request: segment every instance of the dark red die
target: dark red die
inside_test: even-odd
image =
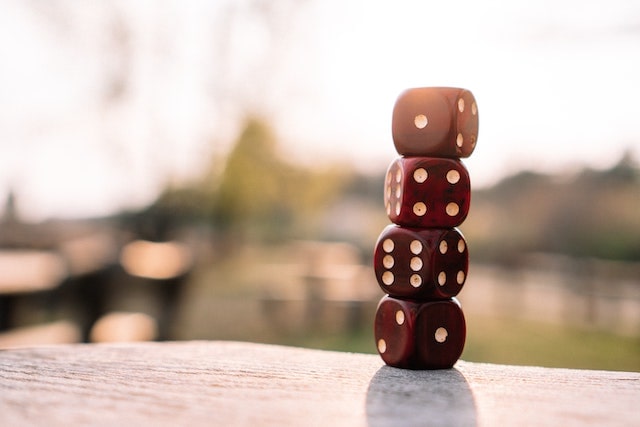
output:
[[[458,88],[434,87],[408,89],[399,96],[394,107],[392,119],[392,134],[395,147],[399,154],[407,156],[461,157],[469,157],[475,148],[478,135],[479,120],[477,106],[474,96],[470,91]]]
[[[387,214],[389,218],[393,223],[409,227],[434,228],[448,228],[460,225],[465,219],[468,213],[470,202],[470,181],[467,169],[460,160],[443,158],[423,157],[401,157],[392,162],[388,169],[385,182],[384,201]]]
[[[464,285],[468,270],[468,249],[465,239],[458,229],[414,229],[389,224],[379,236],[374,252],[374,270],[378,283],[385,293],[396,297],[426,299],[447,299],[457,295]]]
[[[449,300],[424,302],[412,300],[403,300],[384,295],[379,304],[376,312],[374,332],[377,349],[383,360],[388,365],[400,368],[419,369],[440,369],[451,368],[459,358],[463,351],[466,335],[466,325],[464,315],[458,302],[455,298]]]

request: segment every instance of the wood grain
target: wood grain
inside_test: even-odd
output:
[[[453,370],[433,371],[409,371],[384,366],[377,355],[353,354],[238,342],[182,342],[178,343],[84,344],[0,351],[0,426],[27,425],[68,426],[84,425],[173,425],[331,426],[454,425],[628,425],[640,421],[640,373],[552,369],[481,364],[459,361]]]

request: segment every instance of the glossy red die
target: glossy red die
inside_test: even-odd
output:
[[[400,368],[417,369],[440,369],[451,368],[459,358],[462,353],[466,337],[466,325],[464,315],[458,301],[454,298],[448,300],[423,302],[414,300],[402,300],[388,296],[384,296],[379,303],[376,313],[374,328],[374,333],[377,349],[384,362],[389,365]]]
[[[374,270],[378,283],[385,293],[397,297],[425,299],[447,299],[457,295],[464,285],[468,270],[468,249],[465,239],[458,229],[412,229],[389,224],[380,235],[374,251]]]
[[[399,154],[407,156],[461,157],[468,157],[474,151],[478,137],[479,119],[477,106],[474,96],[470,91],[458,88],[436,87],[408,89],[398,97],[394,107],[392,119],[392,134],[395,147]]]
[[[421,157],[399,157],[389,166],[385,181],[384,201],[387,214],[392,223],[410,227],[417,227],[448,228],[460,225],[467,216],[470,203],[470,181],[468,171],[460,160],[443,158]]]

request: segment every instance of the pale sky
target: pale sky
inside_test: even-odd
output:
[[[348,162],[367,172],[383,171],[396,156],[391,138],[391,112],[396,98],[405,88],[423,86],[456,86],[470,89],[477,99],[481,121],[477,149],[466,161],[473,185],[484,186],[522,168],[559,172],[583,166],[608,167],[630,148],[640,159],[640,2],[625,0],[589,1],[563,0],[524,2],[506,1],[396,1],[392,2],[308,0],[290,8],[287,1],[269,2],[278,13],[267,19],[250,12],[247,1],[88,1],[60,0],[40,3],[0,0],[3,12],[0,16],[0,197],[13,187],[18,193],[21,211],[30,219],[107,214],[124,207],[137,207],[151,201],[166,182],[197,176],[212,155],[224,156],[234,138],[246,108],[269,115],[287,156],[306,163],[334,161]],[[104,102],[105,76],[123,69],[130,80],[126,95],[113,105]],[[119,26],[126,29],[128,53],[120,56],[112,31]]]

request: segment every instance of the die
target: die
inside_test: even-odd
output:
[[[466,337],[466,325],[464,315],[458,301],[454,298],[448,300],[428,301],[403,300],[388,296],[384,296],[379,302],[376,313],[374,327],[374,333],[378,352],[385,363],[393,367],[412,369],[442,369],[451,368],[462,354]]]
[[[402,155],[407,156],[460,157],[468,157],[474,151],[478,135],[479,119],[477,106],[474,96],[470,91],[458,88],[435,87],[408,89],[399,96],[394,106],[392,120],[392,136],[397,152]]]
[[[470,181],[468,171],[462,162],[456,159],[424,157],[400,157],[391,163],[387,171],[385,181],[384,202],[386,211],[391,222],[408,227],[439,228],[456,227],[464,221],[468,213],[470,201]]]
[[[379,285],[385,293],[396,297],[430,299],[446,299],[456,296],[464,285],[468,270],[468,249],[463,234],[456,228],[444,229],[413,229],[390,224],[382,232],[377,240],[374,252],[374,271]]]

